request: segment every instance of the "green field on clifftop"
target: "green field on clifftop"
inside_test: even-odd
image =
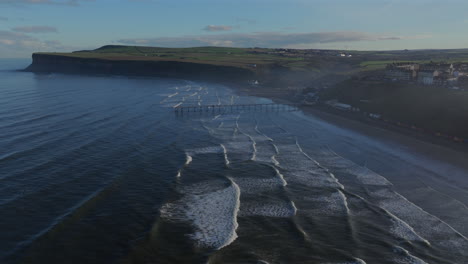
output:
[[[91,58],[111,60],[136,60],[159,61],[174,61],[231,66],[251,69],[256,68],[268,67],[272,65],[278,66],[294,71],[309,72],[318,72],[325,68],[327,72],[340,72],[346,74],[351,74],[363,71],[383,70],[388,63],[409,61],[418,62],[438,61],[457,62],[468,62],[468,49],[452,50],[419,50],[409,51],[405,50],[393,51],[354,51],[332,50],[302,49],[284,49],[250,48],[210,47],[176,48],[133,46],[108,45],[94,50],[86,50],[69,53],[39,53],[83,58]],[[351,57],[340,57],[343,53]]]

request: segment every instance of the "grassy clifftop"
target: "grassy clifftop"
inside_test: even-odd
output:
[[[135,60],[158,61],[177,61],[243,67],[251,68],[253,63],[260,67],[273,64],[280,65],[291,70],[300,71],[320,71],[321,68],[339,67],[343,65],[351,66],[352,72],[383,69],[387,63],[408,61],[421,62],[435,61],[458,62],[468,62],[468,49],[449,50],[373,51],[315,50],[283,49],[249,48],[209,47],[175,48],[111,45],[107,45],[94,50],[85,50],[68,53],[46,52],[36,54],[47,54],[83,58],[96,58],[110,60]],[[351,55],[348,57],[341,57],[340,54]]]
[[[213,47],[179,48],[144,47],[138,46],[129,46],[109,45],[93,50],[78,51],[70,53],[36,53],[39,54],[49,54],[83,58],[94,58],[112,60],[133,60],[156,61],[173,61],[199,63],[208,64],[240,67],[245,68],[252,68],[252,65],[255,64],[260,67],[266,65],[277,63],[294,67],[295,63],[303,60],[298,57],[286,57],[267,54],[267,49],[255,49],[235,48]]]

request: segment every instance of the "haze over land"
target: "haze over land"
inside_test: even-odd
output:
[[[2,0],[0,4],[0,57],[29,57],[33,51],[68,51],[84,49],[93,49],[106,44],[117,44],[171,47],[214,46],[245,47],[304,48],[373,50],[421,49],[435,48],[439,49],[468,47],[468,36],[465,31],[468,23],[465,13],[468,8],[468,2],[459,0],[439,1],[426,0],[408,1],[359,0],[355,1],[334,0],[330,1],[267,1],[263,0],[245,1],[205,0],[197,1],[183,0],[179,1],[125,0],[114,1],[104,0],[22,0],[18,1]]]

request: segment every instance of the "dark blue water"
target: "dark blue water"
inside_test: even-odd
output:
[[[237,95],[226,86],[182,80],[109,76],[80,76],[15,72],[10,70],[26,67],[29,60],[0,60],[0,261],[7,263],[468,263],[468,183],[466,170],[414,151],[402,144],[376,140],[301,112],[268,111],[211,112],[176,115],[173,106],[217,104],[269,103],[268,99]]]

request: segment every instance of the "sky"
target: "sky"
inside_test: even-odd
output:
[[[30,57],[32,52],[41,51],[62,52],[97,48],[104,45],[132,45],[170,47],[216,46],[246,47],[295,48],[307,48],[353,50],[443,49],[456,48],[468,48],[468,1],[463,0],[280,0],[63,0],[0,0],[0,58],[13,58]]]

